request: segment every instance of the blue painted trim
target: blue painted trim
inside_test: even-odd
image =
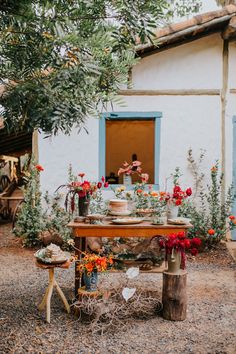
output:
[[[147,119],[160,118],[162,117],[162,113],[160,112],[132,112],[128,111],[130,112],[108,112],[103,114],[103,118],[104,117],[107,119]]]
[[[106,166],[105,167],[106,155],[106,119],[115,119],[113,120],[122,119],[130,119],[128,120],[136,119],[134,120],[141,119],[155,119],[155,130],[154,135],[155,133],[154,160],[154,183],[158,190],[159,188],[159,177],[160,155],[160,138],[161,122],[162,112],[108,112],[102,114],[100,118],[99,125],[99,177],[105,176]],[[114,188],[120,185],[112,185]]]
[[[154,182],[158,187],[159,190],[159,175],[160,157],[160,146],[161,146],[160,142],[161,134],[160,135],[161,129],[161,119],[155,119],[155,137],[154,144],[155,142],[154,151]]]
[[[99,178],[101,179],[102,176],[105,176],[105,170],[106,152],[106,130],[105,121],[105,117],[104,115],[100,117],[99,122]]]
[[[233,170],[233,174],[232,178],[234,189],[235,194],[236,192],[236,116],[233,116],[233,167],[232,165]],[[232,214],[235,215],[236,215],[236,200],[234,200],[232,211]],[[236,229],[234,230],[232,230],[231,237],[232,235],[232,240],[236,241]]]

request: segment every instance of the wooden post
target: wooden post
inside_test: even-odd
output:
[[[187,272],[182,270],[178,273],[174,273],[164,272],[163,275],[163,290],[162,294],[163,312],[163,317],[168,320],[181,321],[186,319],[187,301],[187,293],[186,289],[187,277]]]

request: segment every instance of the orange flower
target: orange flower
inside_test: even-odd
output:
[[[142,194],[146,197],[148,196],[148,193],[147,194],[146,192]]]
[[[82,178],[85,176],[85,173],[79,173],[78,176]]]
[[[216,171],[217,173],[217,168],[218,167],[214,166],[211,168],[211,172],[215,173]]]
[[[149,194],[151,194],[151,196],[156,197],[158,196],[158,193],[153,191]]]
[[[236,220],[234,218],[233,223],[235,226],[236,224]]]
[[[234,215],[230,215],[229,218],[230,220],[234,220],[235,218],[235,216]]]
[[[209,229],[208,232],[209,235],[214,235],[215,234],[215,230],[213,229]]]

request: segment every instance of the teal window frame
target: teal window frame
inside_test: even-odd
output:
[[[103,113],[100,118],[99,125],[99,177],[105,176],[106,166],[106,120],[139,120],[137,119],[143,120],[154,119],[154,125],[155,129],[154,134],[155,141],[154,152],[154,186],[159,190],[159,177],[160,155],[160,143],[161,123],[162,113],[157,111],[152,112],[111,112]],[[113,188],[120,185],[112,185]]]

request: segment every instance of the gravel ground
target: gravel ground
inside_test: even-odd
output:
[[[0,279],[0,353],[84,353],[88,354],[99,353],[125,354],[148,353],[166,354],[179,353],[211,354],[235,353],[235,338],[236,318],[234,310],[235,294],[234,270],[235,266],[224,245],[218,250],[206,255],[202,255],[196,259],[190,259],[187,266],[188,274],[188,309],[187,320],[180,322],[171,322],[157,316],[145,321],[131,320],[128,329],[118,331],[114,334],[108,333],[102,336],[92,335],[88,331],[88,327],[80,322],[73,314],[67,316],[60,301],[53,295],[52,302],[52,316],[51,324],[45,323],[45,313],[40,313],[36,306],[40,302],[47,284],[47,272],[41,269],[36,268],[34,263],[33,250],[22,249],[19,240],[13,238],[8,225],[0,226],[0,262],[1,266]],[[56,274],[58,281],[69,300],[73,300],[73,291],[74,271],[73,267],[68,270],[57,269]],[[142,274],[137,282],[150,289],[157,290],[161,297],[162,274]],[[110,274],[105,276],[107,282],[107,276],[112,283],[118,275]]]

